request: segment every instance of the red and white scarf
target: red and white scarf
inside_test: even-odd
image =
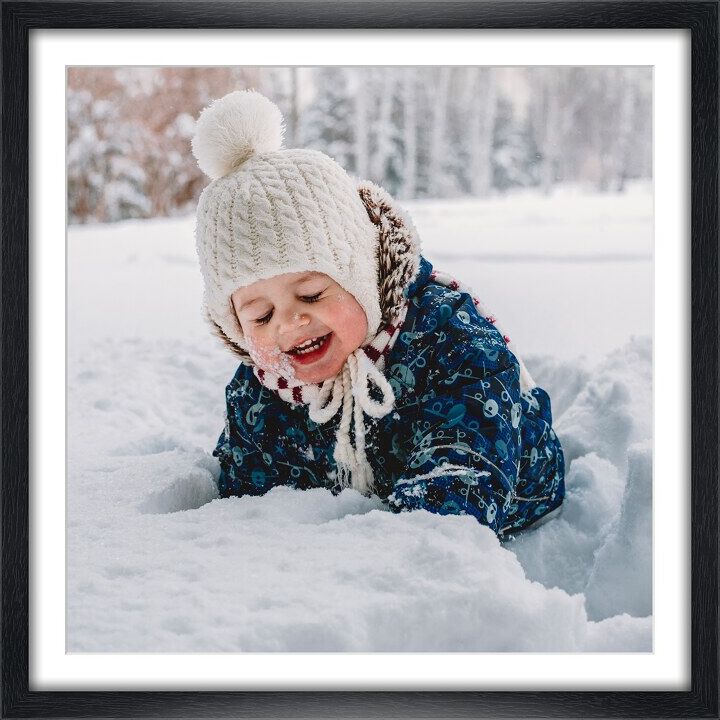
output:
[[[365,429],[363,413],[377,419],[384,417],[394,408],[395,398],[392,388],[384,374],[385,360],[392,349],[404,322],[410,304],[406,300],[395,319],[381,329],[371,343],[357,349],[349,355],[341,370],[336,376],[321,383],[307,383],[253,365],[254,374],[264,386],[277,392],[282,399],[292,404],[307,404],[310,419],[319,424],[327,423],[342,408],[341,419],[337,430],[334,456],[338,469],[338,479],[341,487],[351,487],[363,493],[372,492],[374,479],[365,451]],[[507,345],[519,360],[521,390],[526,391],[536,385],[512,346],[510,339],[500,328],[495,317],[485,307],[470,288],[445,273],[432,271],[430,280],[456,291],[470,295],[479,313],[500,331]],[[371,381],[382,394],[381,400],[373,400],[368,392]],[[351,444],[349,432],[351,421],[354,429],[355,447]]]

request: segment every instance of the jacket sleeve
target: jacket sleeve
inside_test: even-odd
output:
[[[562,504],[565,496],[565,472],[564,453],[560,440],[552,428],[552,411],[550,398],[543,388],[536,386],[521,395],[522,410],[520,471],[512,504],[505,519],[506,525],[502,529],[502,534],[522,530],[532,525]]]
[[[241,369],[226,387],[226,413],[225,426],[218,439],[213,455],[218,458],[221,470],[218,481],[219,497],[250,495],[262,495],[276,485],[286,484],[300,486],[287,468],[293,467],[284,456],[280,457],[277,451],[276,435],[268,425],[273,417],[271,391],[262,388]]]
[[[469,313],[475,310],[466,303],[463,312],[456,312],[442,329],[432,336],[435,341],[427,359],[427,365],[433,367],[426,376],[412,421],[408,423],[405,440],[408,451],[406,468],[395,482],[388,500],[390,509],[396,512],[421,509],[441,514],[470,514],[499,534],[513,498],[518,476],[521,451],[520,421],[521,417],[520,368],[514,355],[508,350],[500,333],[483,318],[475,315],[476,321],[468,323]]]

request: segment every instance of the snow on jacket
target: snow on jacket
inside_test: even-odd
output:
[[[404,274],[402,293],[410,302],[405,322],[385,364],[385,372],[396,396],[395,410],[380,420],[366,417],[366,451],[375,479],[375,492],[395,512],[421,509],[442,514],[469,514],[501,536],[524,529],[560,506],[565,495],[563,450],[552,428],[551,403],[546,391],[537,386],[521,392],[519,363],[496,327],[479,314],[470,295],[432,281],[432,268],[413,240],[409,245],[417,255]],[[309,419],[307,405],[291,405],[256,379],[251,367],[243,361],[226,389],[227,421],[213,453],[220,461],[219,496],[260,495],[279,484],[304,489],[323,486],[335,493],[340,491],[333,454],[336,428],[341,414],[321,426]],[[382,208],[393,220],[388,233],[381,232],[381,257],[390,239],[396,240],[404,225],[397,210],[386,204]]]

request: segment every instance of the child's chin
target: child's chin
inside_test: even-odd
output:
[[[339,373],[342,367],[334,368],[335,362],[332,367],[314,368],[295,367],[295,377],[305,383],[321,383],[328,379],[333,378]]]
[[[316,372],[314,373],[310,372],[304,373],[300,372],[296,372],[296,377],[303,382],[308,383],[321,383],[330,378],[335,377],[336,373],[320,373]]]

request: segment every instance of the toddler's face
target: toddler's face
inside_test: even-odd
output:
[[[302,272],[281,274],[238,289],[231,296],[234,309],[248,343],[250,355],[259,367],[287,377],[294,377],[304,382],[317,383],[334,376],[339,372],[348,356],[361,345],[367,333],[367,320],[364,311],[355,298],[327,275],[317,272]]]

